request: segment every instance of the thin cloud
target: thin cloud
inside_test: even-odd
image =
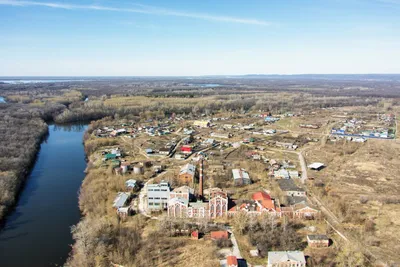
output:
[[[172,10],[149,6],[143,5],[135,5],[139,8],[124,8],[107,6],[97,5],[84,5],[68,4],[52,2],[21,1],[4,0],[0,0],[0,5],[19,6],[19,7],[30,6],[40,6],[60,9],[75,10],[79,9],[84,10],[110,11],[113,12],[124,12],[145,14],[154,15],[173,16],[178,17],[182,17],[205,20],[210,21],[215,21],[231,23],[246,24],[264,26],[269,26],[271,23],[262,20],[254,19],[233,17],[227,16],[215,15],[200,13],[196,13]]]

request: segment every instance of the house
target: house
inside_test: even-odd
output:
[[[151,210],[162,210],[167,208],[169,198],[170,194],[170,188],[168,183],[164,181],[162,181],[158,184],[148,184],[147,187],[147,208]]]
[[[299,251],[271,251],[269,252],[268,253],[268,262],[267,267],[305,267],[306,265],[306,260],[303,252]]]
[[[329,245],[329,238],[325,235],[307,235],[307,242],[309,247],[328,247]]]
[[[104,157],[103,161],[104,160],[105,161],[115,159],[117,158],[117,155],[115,154],[105,154]]]
[[[214,145],[215,144],[215,140],[210,138],[209,138],[203,142],[206,144],[209,145]]]
[[[122,157],[122,151],[118,148],[113,149],[111,150],[111,154],[115,154],[117,158],[118,157]]]
[[[306,219],[311,220],[316,219],[320,217],[320,211],[312,207],[308,202],[304,201],[303,202],[297,203],[291,206],[293,210],[293,218],[302,219]]]
[[[211,231],[210,234],[212,240],[229,239],[229,235],[228,231]]]
[[[193,125],[198,127],[205,128],[210,127],[210,121],[208,120],[198,120],[194,121]]]
[[[243,211],[250,215],[260,215],[264,213],[267,213],[273,216],[280,217],[280,205],[273,200],[270,195],[263,191],[259,191],[252,195],[252,200],[236,201],[236,205],[229,210],[229,215],[234,215],[236,212]]]
[[[279,179],[281,180],[277,180],[279,186],[282,191],[288,196],[296,196],[305,197],[306,195],[306,191],[303,189],[297,186],[292,179]]]
[[[192,147],[188,145],[185,145],[181,147],[181,152],[185,154],[191,154],[192,152]]]
[[[274,171],[274,178],[279,179],[289,179],[290,177],[289,172],[287,170],[283,169],[278,169],[280,170]]]
[[[210,134],[211,136],[212,137],[226,139],[230,138],[232,136],[228,133],[222,133],[214,132]]]
[[[230,267],[238,267],[239,265],[238,266],[238,261],[236,256],[227,256],[227,265],[225,266]]]
[[[285,142],[276,142],[275,145],[282,148],[291,150],[295,150],[299,147],[293,143]]]
[[[194,182],[194,180],[196,168],[193,164],[189,164],[189,163],[182,167],[178,175],[178,178],[182,183],[187,184]]]
[[[152,154],[154,153],[152,149],[148,148],[149,149],[145,149],[146,154],[149,154],[147,155]]]
[[[164,155],[169,155],[169,154],[171,150],[171,149],[167,147],[163,147],[159,149],[159,154]]]
[[[136,188],[137,184],[137,181],[133,179],[130,179],[126,181],[125,184],[128,189],[132,189]]]
[[[276,130],[274,129],[266,129],[268,130],[264,130],[264,134],[269,135],[277,133],[276,132]]]
[[[191,235],[192,239],[197,240],[200,238],[200,235],[198,230],[196,230],[192,232]]]
[[[277,117],[267,116],[264,118],[265,122],[272,122],[272,123],[280,120],[281,119]]]
[[[324,164],[319,162],[314,162],[316,163],[313,163],[309,165],[308,164],[308,168],[314,170],[318,170],[318,171],[324,168],[325,166]]]
[[[248,173],[243,169],[232,169],[232,172],[235,185],[238,186],[244,185],[251,184],[251,180]]]
[[[183,160],[187,157],[185,155],[180,153],[176,153],[174,157],[175,159],[179,160]]]
[[[130,197],[130,193],[123,192],[119,192],[113,203],[113,207],[117,209],[121,208],[125,206],[127,202]]]

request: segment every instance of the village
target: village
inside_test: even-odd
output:
[[[220,248],[219,258],[221,266],[229,267],[242,266],[309,266],[313,261],[312,257],[335,247],[335,241],[343,239],[342,234],[334,228],[327,218],[327,211],[309,191],[317,182],[313,176],[322,173],[327,166],[322,162],[306,162],[303,152],[319,144],[323,138],[333,142],[342,139],[331,129],[332,125],[342,123],[344,117],[321,120],[310,114],[278,114],[262,113],[258,114],[216,114],[212,116],[203,114],[197,118],[173,115],[164,120],[150,119],[138,122],[101,122],[92,132],[89,140],[112,140],[113,145],[100,147],[93,155],[92,164],[114,176],[124,178],[126,191],[116,191],[112,207],[121,222],[138,214],[154,220],[170,220],[175,226],[171,235],[196,240],[214,240]],[[284,250],[266,250],[249,231],[254,220],[267,222],[284,228],[288,225],[297,225],[295,233],[299,239]],[[349,140],[362,143],[368,139],[365,135],[361,141],[356,136]],[[206,231],[200,229],[199,222],[211,225]],[[358,124],[355,119],[349,119],[346,126]],[[382,120],[395,120],[389,115]],[[186,226],[177,223],[185,222]]]

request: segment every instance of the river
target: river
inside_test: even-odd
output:
[[[36,161],[31,173],[27,179],[21,193],[14,211],[7,217],[4,227],[0,233],[0,266],[9,267],[41,267],[62,265],[66,260],[71,249],[72,239],[70,231],[70,227],[78,222],[80,218],[80,212],[78,206],[78,191],[85,175],[84,172],[86,165],[82,140],[86,125],[49,125],[49,136],[42,144]]]

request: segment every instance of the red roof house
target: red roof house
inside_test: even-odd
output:
[[[260,200],[271,200],[271,199],[270,195],[263,191],[258,191],[260,192],[257,192],[252,195],[252,199],[255,200],[259,201]]]
[[[227,267],[238,267],[238,261],[236,256],[227,256]]]
[[[229,237],[229,235],[227,231],[211,231],[211,239],[213,240],[224,239],[228,239]]]
[[[192,153],[192,149],[191,146],[185,146],[187,145],[181,147],[181,152],[186,153]]]

